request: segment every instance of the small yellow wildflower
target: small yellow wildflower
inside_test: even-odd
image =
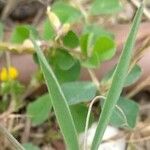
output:
[[[3,81],[9,80],[6,78],[8,78],[7,76],[7,72],[6,68],[2,68],[0,75],[0,79]]]
[[[6,81],[10,79],[11,80],[16,79],[18,76],[18,72],[16,68],[12,67],[11,66],[8,70],[4,67],[3,67],[0,73],[0,80],[2,81]]]

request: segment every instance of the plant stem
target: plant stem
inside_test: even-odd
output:
[[[25,148],[23,148],[23,146],[10,134],[5,127],[3,127],[0,123],[0,134],[1,134],[7,138],[13,146],[14,150],[25,150]]]
[[[6,63],[7,71],[8,71],[11,65],[11,59],[10,54],[7,50],[5,53],[6,57]]]
[[[96,96],[91,102],[89,107],[88,112],[86,119],[86,123],[85,127],[84,138],[83,150],[86,150],[87,148],[87,142],[88,134],[87,134],[89,123],[90,116],[93,105],[96,101],[101,99],[105,99],[107,97],[101,96]]]
[[[26,47],[20,44],[13,44],[5,42],[0,42],[0,51],[5,51],[16,52],[20,53],[24,52],[29,53],[33,53],[34,52],[34,48],[32,47]]]
[[[148,9],[144,7],[144,10],[143,11],[145,16],[150,20],[150,13]],[[138,8],[139,6],[140,8],[140,1],[136,0],[130,0],[133,4],[134,5]]]
[[[97,89],[99,92],[100,94],[100,85],[99,81],[96,76],[94,72],[92,71],[94,70],[88,69],[89,74],[94,84],[96,85]]]
[[[76,5],[83,15],[84,16],[84,20],[86,24],[89,24],[89,17],[85,9],[82,5],[80,1],[81,0],[72,0],[72,2]]]

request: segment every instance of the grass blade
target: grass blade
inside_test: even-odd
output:
[[[32,36],[32,41],[36,50],[37,55],[40,63],[41,68],[43,72],[44,76],[48,89],[50,97],[55,113],[56,117],[60,127],[62,133],[68,150],[79,150],[79,147],[77,135],[77,131],[76,131],[73,119],[68,105],[64,95],[58,82],[55,75],[52,70],[50,65],[48,63],[40,48],[36,43],[33,37]]]
[[[133,24],[127,40],[121,56],[118,64],[115,71],[113,78],[111,87],[108,92],[107,97],[104,103],[101,114],[99,120],[95,135],[93,141],[92,145],[91,150],[98,150],[99,144],[100,144],[105,130],[109,122],[110,118],[110,117],[120,95],[122,90],[127,73],[129,65],[132,55],[132,50],[134,46],[136,38],[136,36],[139,26],[140,23],[143,10],[143,5],[141,5],[137,12],[133,21]]]

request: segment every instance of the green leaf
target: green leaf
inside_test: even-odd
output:
[[[7,82],[2,82],[0,85],[0,90],[1,94],[4,94],[2,95],[10,93],[11,89],[11,85],[10,82],[6,81]]]
[[[124,87],[128,86],[135,83],[140,77],[142,72],[141,67],[136,64],[127,75],[126,79],[125,80]],[[114,68],[110,70],[105,76],[102,80],[101,83],[104,84],[108,82],[112,79],[113,75],[113,74],[115,71],[116,66],[114,67],[112,67]]]
[[[81,14],[79,10],[72,6],[67,3],[58,1],[59,2],[55,2],[52,7],[52,11],[57,15],[62,23],[71,23],[75,22],[81,18]]]
[[[39,148],[31,143],[27,143],[23,144],[23,145],[25,149],[26,150],[41,150]]]
[[[23,84],[22,84],[17,80],[13,81],[12,80],[11,87],[12,85],[11,89],[14,94],[18,95],[23,93],[24,89],[25,88]]]
[[[51,58],[50,56],[49,62],[52,66],[52,68],[54,72],[55,73],[57,78],[60,83],[72,81],[77,80],[80,74],[80,65],[79,61],[71,56],[67,51],[67,50],[59,48],[54,51],[54,54]]]
[[[74,150],[79,150],[79,147],[77,133],[73,119],[68,105],[65,97],[63,93],[56,77],[51,67],[48,63],[40,48],[36,43],[33,37],[32,36],[32,40],[38,56],[41,68],[43,72],[46,83],[48,88],[49,94],[56,117],[57,120],[64,138],[65,144],[66,142],[67,149]]]
[[[95,85],[91,82],[79,82],[75,81],[77,82],[70,82],[62,84],[62,86],[61,86],[65,96],[69,105],[72,105],[77,104],[83,102],[87,102],[91,100],[95,97],[96,93],[96,89]]]
[[[119,127],[123,127],[131,129],[135,127],[136,125],[138,115],[139,111],[139,107],[137,103],[132,100],[131,100],[121,97],[117,103],[117,105],[121,110],[121,111],[117,108],[115,107],[111,116],[110,123],[111,124],[114,126]]]
[[[132,27],[125,45],[119,61],[116,68],[115,73],[114,73],[111,86],[107,94],[106,101],[105,99],[104,104],[100,116],[97,128],[95,134],[92,144],[91,150],[97,150],[101,142],[103,135],[108,124],[110,120],[110,118],[120,96],[121,92],[123,88],[126,77],[126,73],[127,73],[130,62],[132,55],[132,50],[134,46],[136,38],[137,33],[141,19],[143,11],[143,4],[138,10],[135,16]]]
[[[81,49],[84,55],[89,57],[85,58],[87,59],[82,60],[82,65],[85,67],[91,68],[95,68],[99,66],[100,65],[102,61],[110,59],[114,54],[116,49],[116,45],[115,44],[113,35],[109,32],[108,32],[104,29],[98,26],[93,24],[94,25],[89,25],[85,26],[83,33],[82,37],[81,35],[80,43]],[[90,51],[93,50],[92,52]],[[93,46],[94,44],[94,48]]]
[[[54,69],[53,69],[56,75],[56,76],[58,79],[60,83],[66,82],[73,81],[77,80],[80,74],[80,63],[77,61],[75,61],[74,65],[68,70],[63,70],[61,69],[56,65]]]
[[[95,24],[91,24],[93,25],[85,25],[84,27],[83,34],[93,34],[92,37],[92,41],[94,42],[90,44],[94,44],[98,37],[99,38],[101,36],[109,36],[110,38],[114,38],[114,35],[110,32],[109,32],[105,29],[102,27]]]
[[[88,114],[88,109],[85,105],[81,104],[77,104],[79,105],[74,105],[70,106],[71,111],[75,124],[76,128],[78,132],[79,133],[84,132],[86,122],[87,112]],[[89,126],[91,124],[94,119],[93,115],[90,116],[90,120],[89,124],[90,122]]]
[[[88,56],[88,51],[89,51],[92,44],[91,45],[93,38],[93,33],[86,33],[88,34],[83,34],[80,38],[80,45],[82,53],[86,56]]]
[[[79,41],[78,37],[73,31],[69,31],[63,38],[63,42],[66,47],[71,48],[75,48],[79,46]]]
[[[30,103],[27,108],[27,114],[31,119],[32,123],[34,126],[42,124],[45,120],[46,121],[49,115],[49,113],[52,107],[51,101],[48,94],[46,94],[40,97],[36,100],[35,101]]]
[[[29,38],[29,30],[27,26],[25,25],[20,25],[16,26],[12,33],[11,38],[11,42],[16,43],[22,43],[24,40]]]
[[[39,33],[38,32],[34,26],[30,25],[26,25],[26,27],[28,30],[30,34],[29,36],[32,34],[33,35],[35,39],[40,39]],[[28,38],[29,38],[29,37],[28,36]]]
[[[135,65],[129,73],[127,77],[126,78],[124,85],[124,86],[128,86],[134,83],[140,78],[142,71],[140,67],[141,66]]]
[[[83,63],[84,66],[86,67],[93,68],[97,67],[104,61],[111,59],[114,55],[116,51],[116,46],[114,40],[108,36],[102,36],[97,39],[93,49],[92,56],[84,62]]]
[[[74,65],[76,61],[68,52],[62,49],[57,49],[56,52],[55,56],[55,60],[59,68],[63,70],[67,70],[71,69]]]
[[[1,90],[0,88],[1,95],[2,94],[10,94],[8,93],[12,92],[17,95],[21,94],[23,92],[24,88],[24,87],[19,81],[15,80],[11,80],[11,83],[10,81],[2,82],[0,85]]]
[[[36,64],[39,65],[39,61],[36,53],[33,53],[32,56],[33,59]]]
[[[93,55],[97,55],[98,58],[101,62],[107,60],[111,59],[114,55],[116,50],[116,46],[114,40],[111,38],[107,36],[101,36],[103,37],[99,37],[94,46],[93,53]]]
[[[88,102],[94,98],[96,94],[96,89],[95,85],[91,82],[69,82],[61,85],[61,87],[67,101],[68,105],[73,105],[78,104],[82,102]],[[50,112],[52,107],[51,100],[48,94],[46,94],[40,97],[36,100],[35,101],[30,103],[27,108],[27,114],[31,119],[33,125],[39,125],[41,124],[48,119],[49,115]]]
[[[45,40],[49,40],[54,38],[55,34],[55,33],[51,24],[49,20],[47,18],[44,22],[43,29],[43,37]]]
[[[4,28],[3,24],[0,22],[0,41],[2,41],[3,40]]]
[[[118,12],[122,10],[122,6],[120,1],[118,0],[94,0],[94,1],[91,8],[91,13],[95,15],[104,14],[110,14],[110,15]]]

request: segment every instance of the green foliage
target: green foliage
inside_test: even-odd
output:
[[[118,107],[115,107],[111,116],[110,123],[111,124],[114,126],[119,127],[123,127],[127,128],[132,129],[134,128],[136,124],[139,111],[139,107],[137,103],[132,100],[130,100],[122,97],[118,100],[117,105]],[[119,107],[119,109],[117,108]]]
[[[55,34],[54,30],[49,20],[47,18],[44,22],[43,27],[43,37],[45,40],[49,40],[54,38]]]
[[[78,132],[79,133],[84,132],[86,120],[87,112],[88,114],[88,109],[85,105],[81,104],[77,104],[79,105],[74,105],[70,106],[70,108],[75,124],[76,128]],[[89,123],[91,124],[94,118],[92,114],[90,117],[90,122]]]
[[[135,42],[136,36],[141,19],[141,18],[143,11],[143,6],[141,6],[138,10],[134,19],[132,27],[130,32],[126,43],[124,48],[120,59],[115,71],[110,89],[109,89],[106,100],[105,100],[99,120],[98,125],[92,144],[91,150],[97,150],[102,139],[102,137],[107,126],[110,120],[111,115],[116,104],[118,99],[119,99],[121,92],[125,81],[126,75],[126,71],[127,73],[129,65],[132,55],[132,50],[134,46]]]
[[[122,8],[121,4],[119,0],[94,0],[94,1],[91,8],[91,13],[95,15],[104,14],[113,14],[119,12]]]
[[[78,37],[73,31],[69,31],[63,38],[63,42],[66,47],[71,48],[75,48],[79,45],[79,41]]]
[[[27,30],[28,28],[29,33],[29,37],[27,38],[30,38],[31,33],[33,37],[37,40],[37,39],[41,39],[39,35],[39,33],[34,26],[30,25],[26,25]]]
[[[83,35],[81,35],[80,40],[80,44],[81,50],[83,54],[85,57],[82,61],[82,65],[85,67],[91,68],[95,68],[97,67],[103,62],[112,58],[115,53],[116,49],[116,45],[114,41],[113,36],[112,34],[108,32],[104,29],[96,25],[88,25],[84,27]]]
[[[96,89],[95,85],[91,82],[70,82],[62,84],[61,88],[64,94],[67,101],[68,105],[73,105],[83,103],[83,102],[87,102],[93,99],[96,94]],[[38,125],[42,124],[45,120],[47,120],[51,111],[52,106],[50,96],[49,98],[49,94],[46,94],[38,98],[34,101],[30,103],[29,104],[27,108],[27,114],[30,119],[31,119],[32,123],[32,125]],[[77,107],[76,107],[71,106],[70,107],[72,112],[73,110],[74,114],[75,112],[76,111],[78,112],[78,107],[78,105],[76,105]],[[81,106],[81,109],[82,107],[85,111],[85,106]],[[84,117],[85,115],[85,113],[83,113]],[[87,117],[83,118],[85,119]],[[80,109],[80,104],[79,107]],[[87,112],[87,107],[86,110]],[[83,130],[83,125],[82,127]],[[81,127],[79,127],[80,128],[81,130]],[[77,110],[74,109],[76,109],[77,108]],[[75,120],[75,117],[74,118]]]
[[[77,133],[73,119],[68,105],[64,95],[58,82],[56,77],[47,61],[40,48],[36,43],[36,42],[32,36],[32,39],[40,64],[42,70],[45,78],[49,93],[50,98],[55,112],[56,117],[60,127],[62,133],[66,144],[67,148],[73,150],[79,150],[79,146],[77,137]]]
[[[140,67],[141,66],[136,65],[134,66],[133,67],[130,71],[129,74],[128,72],[125,80],[124,87],[129,86],[133,84],[140,78],[142,71]],[[101,84],[106,84],[112,80],[113,74],[115,70],[116,66],[108,72],[103,79],[102,78]]]
[[[48,57],[49,62],[52,66],[52,68],[56,76],[60,83],[62,83],[76,80],[79,77],[80,73],[80,65],[79,61],[70,54],[66,49],[62,48],[58,48],[56,49],[55,49],[52,55],[53,56]]]
[[[115,53],[115,45],[114,41],[110,38],[106,36],[105,36],[98,38],[98,39],[95,44],[94,47],[93,51],[93,55],[96,59],[97,56],[100,61],[104,61],[112,58],[112,57]]]
[[[52,106],[51,101],[48,94],[46,94],[38,98],[33,102],[30,103],[27,108],[27,114],[28,116],[31,120],[33,125],[36,126],[34,125],[39,125],[45,121],[45,119],[46,121],[49,115],[50,110],[51,112]]]
[[[69,70],[70,69],[75,65],[76,61],[66,50],[61,49],[57,49],[55,55],[55,60],[54,60],[57,65],[57,67],[58,67],[62,70]]]
[[[9,82],[3,82],[3,84],[2,82],[0,86],[1,90],[0,88],[1,92],[0,90],[1,94],[5,94],[10,92],[11,88],[11,86]]]
[[[135,65],[132,69],[127,76],[125,81],[124,86],[128,86],[134,83],[140,78],[142,71],[140,67],[141,66]]]
[[[0,113],[4,112],[8,106],[9,104],[8,100],[4,98],[0,101]]]
[[[108,36],[113,39],[114,37],[112,33],[107,31],[107,30],[102,27],[95,24],[91,24],[89,25],[85,25],[83,30],[83,34],[93,34],[92,37],[93,35],[92,40],[93,41],[89,44],[94,44],[94,43],[97,39],[98,38],[101,36]]]
[[[59,67],[56,65],[54,67],[54,69],[53,69],[60,83],[69,82],[69,81],[73,81],[77,80],[80,74],[80,63],[76,60],[74,64],[71,68],[67,70],[63,70]],[[65,60],[64,61],[65,63]]]
[[[22,94],[24,90],[24,88],[25,88],[23,84],[22,84],[18,81],[12,81],[11,85],[12,83],[11,88],[13,89],[11,89],[14,94],[19,95],[17,94]]]
[[[16,95],[22,94],[22,93],[24,89],[24,87],[19,81],[13,80],[11,81],[2,82],[0,86],[1,89],[0,90],[1,94],[10,94],[8,93],[12,92]]]
[[[96,85],[92,82],[86,81],[78,81],[81,71],[81,66],[88,68],[98,68],[102,63],[111,59],[114,55],[116,51],[116,46],[113,34],[93,22],[94,15],[101,15],[103,14],[108,15],[119,12],[122,7],[119,0],[94,0],[91,7],[87,10],[81,7],[76,3],[73,5],[63,0],[59,0],[52,5],[50,11],[54,12],[61,22],[60,28],[55,32],[50,21],[47,19],[44,21],[42,33],[39,34],[33,26],[27,25],[17,25],[13,31],[10,40],[12,43],[21,44],[27,39],[31,38],[35,51],[33,58],[38,66],[39,69],[33,80],[41,84],[45,81],[49,92],[29,103],[27,107],[27,115],[31,120],[34,127],[42,124],[50,117],[50,113],[54,110],[55,115],[66,144],[67,149],[72,150],[79,150],[78,134],[84,131],[88,108],[85,104],[90,102],[96,95],[97,89]],[[97,128],[91,150],[97,150],[101,141],[103,134],[109,122],[113,126],[130,129],[135,127],[138,115],[139,109],[138,105],[133,101],[126,98],[120,97],[121,92],[123,88],[136,82],[139,78],[141,74],[140,66],[136,65],[129,71],[130,63],[132,55],[132,51],[135,41],[136,35],[142,14],[142,7],[140,7],[135,17],[131,31],[129,35],[120,59],[118,64],[109,72],[106,75],[100,82],[100,88],[104,86],[104,90],[107,93],[98,93],[101,94],[106,94],[106,99],[103,104]],[[17,80],[9,82],[2,82],[0,86],[0,91],[2,95],[2,98],[0,110],[2,113],[8,107],[9,101],[5,101],[12,92],[17,99],[18,99],[24,88]],[[39,150],[39,148],[29,143],[25,144],[25,149],[30,150],[30,149]],[[81,23],[81,31],[75,32],[74,27],[76,24]],[[3,26],[0,22],[0,40],[3,40]],[[69,29],[63,28],[65,23],[68,23]],[[91,124],[94,119],[93,115],[91,113],[90,122]],[[38,46],[39,39],[43,45]],[[43,39],[42,40],[39,36],[40,34]]]
[[[3,24],[0,22],[0,41],[4,40],[3,39],[3,36],[4,28]]]
[[[83,54],[84,55],[87,57],[88,57],[90,46],[91,48],[91,44],[93,39],[93,34],[91,33],[86,33],[88,34],[83,34],[80,38],[80,43],[81,51]]]
[[[64,94],[66,98],[69,105],[72,105],[77,104],[83,102],[87,102],[91,100],[95,97],[96,93],[96,86],[91,82],[85,82],[81,81],[83,82],[70,82],[62,84],[62,87],[61,85]]]
[[[31,143],[25,143],[27,144],[23,144],[23,145],[25,149],[26,150],[41,150],[39,148]]]
[[[16,43],[21,43],[26,39],[29,37],[29,30],[26,25],[19,25],[17,26],[16,26],[12,33],[11,38],[11,42]]]
[[[102,36],[98,38],[97,39],[94,45],[92,52],[91,57],[90,57],[84,62],[83,63],[84,66],[92,68],[98,67],[102,62],[108,60],[112,58],[115,53],[116,49],[116,47],[113,39],[108,36]]]
[[[81,18],[81,14],[79,10],[72,6],[67,3],[60,1],[56,2],[55,2],[52,7],[52,11],[57,15],[62,23],[71,23],[75,22],[79,19]]]
[[[39,38],[38,33],[34,27],[30,25],[17,25],[13,30],[11,36],[11,38],[10,39],[12,43],[14,43],[19,44],[20,42],[20,44],[24,42],[24,40],[28,39],[31,33],[34,33],[32,34],[36,37],[34,38]]]

